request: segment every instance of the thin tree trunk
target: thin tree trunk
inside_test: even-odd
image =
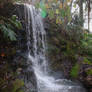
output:
[[[83,27],[83,0],[79,0],[79,14],[81,22],[81,26]]]
[[[88,30],[90,30],[90,10],[91,12],[90,4],[90,0],[87,1],[88,5]]]

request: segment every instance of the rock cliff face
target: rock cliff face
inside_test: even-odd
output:
[[[21,21],[23,27],[22,30],[15,30],[15,31],[17,34],[17,42],[14,42],[10,44],[9,45],[8,43],[9,47],[14,47],[15,51],[13,55],[10,56],[11,62],[12,60],[11,65],[14,69],[15,72],[17,70],[20,74],[19,78],[23,79],[25,81],[26,89],[25,87],[25,92],[29,92],[34,90],[38,91],[37,90],[36,75],[35,77],[34,72],[32,68],[33,67],[30,67],[32,71],[29,71],[28,66],[29,66],[27,62],[27,40],[25,28],[26,19],[25,18],[24,5],[11,5],[11,3],[8,7],[6,4],[4,8],[0,8],[0,15],[2,15],[6,17],[12,16],[13,15],[17,15],[19,20]],[[63,30],[61,34],[61,29],[56,30],[50,29],[48,29],[54,26],[52,25],[51,24],[49,28],[49,24],[48,22],[47,24],[45,20],[46,25],[45,24],[45,28],[47,31],[48,40],[49,52],[49,58],[51,62],[50,61],[50,65],[55,72],[57,71],[61,71],[60,74],[63,69],[64,75],[64,76],[69,79],[70,77],[71,79],[70,72],[72,68],[75,63],[75,61],[78,62],[81,60],[83,61],[83,58],[75,55],[74,54],[73,50],[70,49],[72,48],[68,48],[66,47],[71,47],[73,43],[69,43],[72,42],[66,39],[68,39],[68,35],[67,34],[63,34]],[[87,88],[89,92],[92,92],[92,77],[91,75],[87,75],[87,71],[91,69],[92,69],[92,65],[85,64],[84,65],[82,61],[81,66],[79,73],[79,76],[76,78],[74,79],[81,81]],[[31,86],[31,90],[29,90],[29,85]],[[64,53],[67,49],[69,52]],[[62,74],[58,75],[61,77],[62,77]],[[8,53],[12,51],[10,50],[9,50]],[[2,45],[1,41],[0,44]],[[47,18],[46,20],[48,20]]]
[[[27,35],[25,34],[27,34],[25,30],[26,30],[26,22],[27,24],[25,17],[25,9],[24,5],[15,5],[15,15],[17,15],[19,20],[20,20],[23,26],[22,30],[18,30],[17,34],[18,32],[18,44],[19,50],[16,52],[20,55],[17,57],[18,59],[17,61],[16,58],[15,56],[15,61],[16,61],[18,62],[15,64],[22,66],[22,70],[24,70],[20,73],[22,73],[22,76],[25,82],[25,86],[26,86],[25,92],[31,92],[29,91],[34,92],[34,91],[37,92],[37,86],[36,77],[32,68],[33,67],[29,67],[29,65],[27,61],[28,61],[27,58],[27,53],[28,55],[27,50]],[[31,68],[31,72],[30,69],[29,68]]]
[[[29,65],[27,61],[28,61],[27,56],[27,37],[25,29],[26,29],[26,23],[25,14],[24,7],[25,9],[24,5],[15,4],[15,5],[10,4],[7,6],[6,4],[5,7],[1,8],[0,9],[0,15],[2,16],[9,17],[13,15],[16,15],[17,16],[19,21],[20,21],[22,25],[22,29],[20,30],[16,30],[15,28],[15,32],[17,35],[17,41],[16,41],[10,44],[13,45],[15,52],[13,56],[12,54],[12,64],[11,64],[14,70],[15,71],[19,72],[19,78],[24,80],[25,84],[25,89],[24,87],[25,92],[37,92],[37,86],[36,77],[32,68],[31,66],[30,69],[31,67],[31,71],[29,71]]]

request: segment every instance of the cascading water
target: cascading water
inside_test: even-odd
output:
[[[36,9],[35,8],[35,7],[31,5],[25,4],[25,17],[27,22],[26,27],[27,34],[27,38],[28,54],[28,58],[31,63],[32,61],[34,71],[37,79],[38,92],[85,92],[84,88],[83,88],[76,83],[74,83],[70,81],[65,79],[61,79],[55,80],[55,78],[51,76],[49,76],[48,71],[48,63],[46,59],[46,55],[44,54],[46,54],[45,49],[46,51],[46,32],[45,32],[42,19],[40,15],[40,11]],[[31,28],[32,25],[32,30]]]

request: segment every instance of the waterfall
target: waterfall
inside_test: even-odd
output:
[[[49,76],[48,69],[48,61],[46,57],[46,47],[47,49],[46,40],[46,31],[44,29],[42,17],[40,15],[40,10],[35,9],[35,7],[31,5],[26,4],[24,5],[25,9],[25,20],[27,21],[26,24],[27,40],[28,57],[29,65],[32,63],[32,65],[35,75],[37,79],[36,81],[37,81],[38,92],[85,92],[84,88],[82,87],[78,84],[66,79],[60,79],[56,80],[53,76]]]

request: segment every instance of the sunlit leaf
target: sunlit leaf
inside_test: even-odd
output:
[[[62,24],[62,22],[59,16],[58,18],[57,16],[56,20],[56,24]]]
[[[42,9],[41,14],[41,15],[44,19],[45,18],[47,14],[45,10],[44,12]]]
[[[54,12],[55,11],[52,10],[48,11],[48,13],[50,17],[50,18],[54,18]]]
[[[59,14],[59,9],[56,9],[56,14]]]

